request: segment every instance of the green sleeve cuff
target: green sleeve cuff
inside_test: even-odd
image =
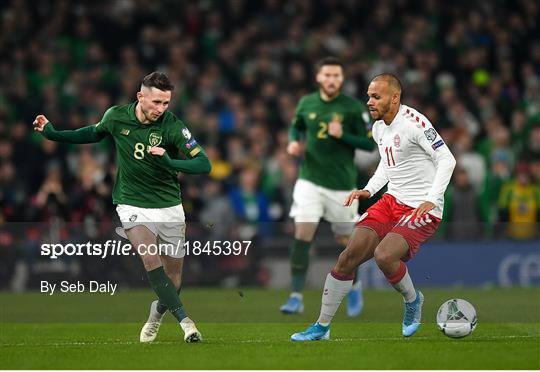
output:
[[[356,136],[349,133],[343,133],[342,137],[338,140],[340,140],[345,143],[352,147],[369,151],[372,151],[375,147],[375,143],[373,139],[371,138]]]
[[[289,142],[299,141],[301,136],[301,132],[297,129],[295,125],[291,125],[288,132]]]
[[[176,171],[189,174],[208,174],[211,170],[211,164],[209,160],[204,151],[200,151],[194,158],[188,160],[178,159],[171,159],[167,153],[165,152],[161,158],[164,164],[168,167]]]

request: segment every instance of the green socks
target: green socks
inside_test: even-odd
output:
[[[309,264],[309,250],[311,242],[302,241],[295,238],[291,252],[291,262],[292,284],[292,291],[294,292],[301,293],[304,288],[306,277],[307,272]]]
[[[163,314],[168,310],[167,306],[162,302],[158,299],[158,303],[156,309],[158,313]],[[179,296],[180,290],[180,289],[179,288],[176,292]]]
[[[152,288],[159,298],[160,303],[164,304],[177,319],[179,322],[183,319],[187,317],[184,310],[178,294],[174,285],[164,271],[163,267],[159,267],[155,269],[147,272],[148,279]]]

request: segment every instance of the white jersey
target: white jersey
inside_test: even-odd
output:
[[[387,193],[392,195],[400,202],[411,207],[415,208],[425,201],[429,201],[435,204],[435,208],[428,213],[438,218],[442,218],[444,201],[444,193],[450,180],[456,162],[454,157],[440,136],[426,117],[414,109],[402,104],[392,123],[387,126],[383,120],[376,121],[373,125],[372,132],[373,138],[377,143],[381,159],[375,173],[364,188],[373,195],[388,183],[388,189]]]

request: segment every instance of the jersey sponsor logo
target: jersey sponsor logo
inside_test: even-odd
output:
[[[310,120],[314,120],[317,116],[318,115],[314,112],[310,112],[308,115],[308,117]]]
[[[193,138],[188,142],[186,144],[186,148],[189,149],[197,145],[197,141]]]
[[[432,128],[427,129],[429,130],[424,131],[424,133],[427,139],[431,142],[433,142],[437,137],[437,132]]]
[[[394,138],[394,146],[397,148],[399,148],[401,143],[401,140],[399,134],[396,134]]]
[[[432,143],[432,148],[435,150],[440,147],[444,145],[445,143],[444,144],[443,140],[440,140],[438,141],[433,144]]]
[[[182,134],[185,138],[189,140],[191,138],[191,134],[189,130],[187,128],[183,128],[182,130]]]
[[[149,136],[149,144],[153,147],[157,146],[162,143],[162,138],[161,134],[156,132],[152,132]]]
[[[123,128],[120,133],[121,135],[125,135],[125,136],[129,135],[130,131],[129,129]]]

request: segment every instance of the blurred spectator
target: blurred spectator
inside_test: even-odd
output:
[[[464,132],[455,142],[453,150],[457,159],[457,163],[460,168],[467,173],[467,176],[476,193],[480,192],[486,176],[486,166],[485,161],[479,153],[472,151],[473,142],[473,138],[468,132]]]
[[[238,219],[253,226],[257,226],[258,222],[270,222],[269,207],[269,203],[267,197],[261,190],[259,184],[259,169],[252,167],[246,167],[240,171],[239,180],[238,185],[232,188],[230,192],[230,198],[233,209]]]
[[[451,186],[451,190],[447,194],[450,200],[448,201],[449,211],[445,212],[449,218],[448,232],[453,239],[468,239],[472,240],[480,238],[482,229],[479,216],[479,206],[477,192],[471,182],[469,177],[469,173],[459,165],[454,172],[454,181]]]
[[[498,204],[501,222],[508,222],[508,233],[510,237],[517,239],[530,239],[536,237],[538,229],[536,224],[539,220],[540,200],[540,191],[539,187],[531,182],[529,167],[528,163],[519,163],[516,169],[516,177],[504,185],[501,191]]]
[[[488,172],[481,194],[481,213],[482,221],[485,221],[488,229],[488,234],[492,234],[494,230],[492,230],[498,219],[498,212],[497,205],[503,184],[509,180],[511,176],[511,170],[505,160],[495,158]]]

